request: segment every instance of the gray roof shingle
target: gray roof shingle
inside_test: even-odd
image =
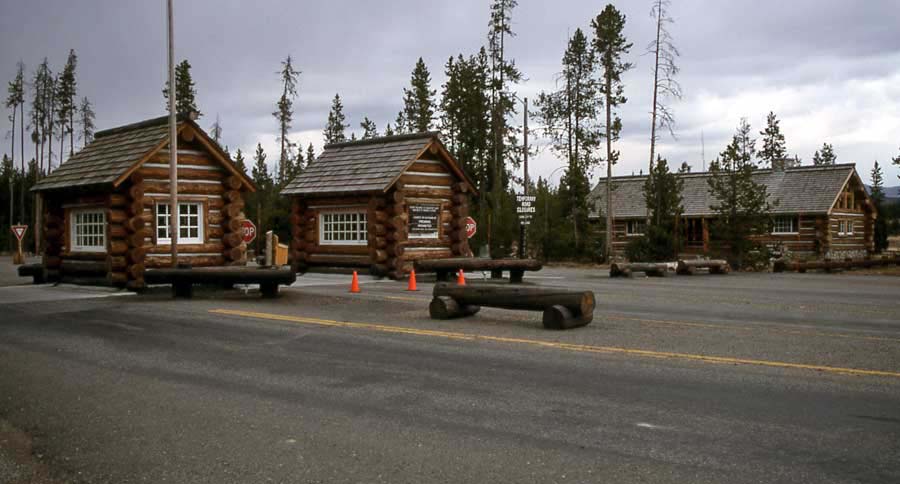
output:
[[[855,172],[855,163],[824,166],[813,166],[790,168],[782,171],[767,169],[754,172],[754,181],[766,185],[768,201],[774,205],[772,213],[827,213],[849,177]],[[647,176],[613,177],[613,212],[616,218],[642,218],[647,216],[643,188]],[[710,207],[715,201],[709,190],[708,180],[710,174],[706,172],[679,175],[684,182],[682,195],[683,199],[684,216],[710,216],[715,214]],[[606,202],[605,180],[601,180],[590,194],[592,211],[590,217],[594,218],[605,212]]]
[[[110,185],[120,176],[158,145],[165,140],[168,134],[167,116],[99,132],[93,141],[37,183],[31,190],[40,191],[95,185]]]
[[[428,144],[431,140],[437,138],[437,133],[427,132],[415,134],[394,136],[327,145],[319,157],[280,192],[285,195],[315,195],[385,191]]]

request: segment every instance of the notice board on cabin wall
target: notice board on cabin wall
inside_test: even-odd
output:
[[[439,226],[441,205],[436,203],[417,203],[409,205],[409,226],[408,228],[409,238],[430,238],[435,239],[439,238]]]

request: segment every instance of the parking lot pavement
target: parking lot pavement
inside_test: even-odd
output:
[[[473,318],[434,322],[426,316],[431,284],[420,282],[420,292],[407,292],[401,282],[365,283],[360,294],[349,294],[349,276],[302,276],[310,285],[283,289],[281,298],[262,301],[256,293],[198,291],[194,300],[172,300],[164,290],[133,297],[74,299],[58,304],[0,303],[0,409],[0,417],[31,433],[36,449],[58,476],[98,482],[900,482],[900,325],[896,300],[900,278],[754,274],[613,280],[591,271],[551,268],[530,283],[593,289],[599,302],[592,325],[563,333],[542,330],[539,313],[485,309]]]

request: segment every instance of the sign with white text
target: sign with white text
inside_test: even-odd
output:
[[[516,194],[516,212],[522,225],[527,225],[530,223],[531,219],[536,211],[534,204],[536,200],[536,196],[520,194]]]

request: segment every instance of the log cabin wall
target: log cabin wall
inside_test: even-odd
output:
[[[368,236],[353,243],[329,242],[321,240],[320,221],[321,214],[364,214],[367,220],[372,219],[369,208],[370,196],[336,196],[335,197],[293,198],[290,218],[292,239],[291,244],[291,265],[298,271],[303,271],[311,266],[368,267],[371,263]]]
[[[242,242],[241,225],[244,218],[244,203],[241,180],[228,172],[205,151],[189,143],[178,151],[178,181],[179,203],[197,204],[199,215],[198,240],[192,243],[179,242],[179,263],[188,263],[195,267],[241,264],[246,263],[246,244]],[[139,217],[145,222],[147,230],[140,230],[146,250],[144,268],[170,267],[170,245],[166,240],[160,241],[160,207],[169,203],[169,155],[167,150],[162,150],[141,166],[136,173],[142,180],[142,210]],[[133,248],[141,237],[133,237]]]
[[[85,194],[61,192],[50,192],[42,195],[44,208],[43,223],[43,255],[42,262],[47,271],[47,278],[51,281],[58,281],[64,278],[104,277],[108,273],[105,263],[107,242],[110,236],[109,224],[104,220],[97,220],[102,225],[99,232],[105,244],[92,250],[74,246],[72,221],[78,212],[90,212],[107,217],[108,202],[106,194]]]

